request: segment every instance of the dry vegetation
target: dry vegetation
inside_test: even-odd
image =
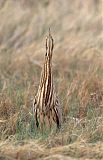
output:
[[[31,160],[35,159],[54,160],[97,159],[103,159],[103,23],[102,25],[103,17],[103,4],[102,0],[57,0],[48,1],[50,0],[20,0],[16,1],[10,0],[0,0],[0,17],[1,21],[0,26],[0,160],[12,160],[16,159],[21,160]],[[49,27],[51,27],[52,33],[55,40],[55,49],[53,57],[53,68],[54,80],[60,99],[63,109],[63,116],[64,122],[60,132],[56,133],[55,125],[51,132],[46,129],[43,135],[35,129],[34,124],[34,117],[33,117],[31,104],[39,83],[41,68],[45,51],[45,38]]]

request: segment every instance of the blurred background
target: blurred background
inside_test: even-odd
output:
[[[38,64],[41,63],[43,57],[45,52],[45,38],[48,33],[48,29],[50,26],[53,37],[55,41],[55,47],[54,60],[56,61],[56,65],[61,65],[61,67],[65,67],[66,63],[69,64],[68,60],[76,54],[76,59],[83,55],[83,63],[85,63],[91,59],[93,62],[92,55],[99,58],[102,53],[100,52],[103,48],[103,35],[102,31],[103,25],[103,1],[101,0],[60,0],[4,0],[0,0],[0,17],[1,21],[0,28],[0,64],[3,59],[5,62],[9,55],[13,64],[17,59],[17,63],[24,61],[24,59],[29,58],[35,60],[35,64],[38,60]],[[60,61],[66,61],[65,64],[61,64]],[[6,52],[8,54],[4,57],[3,57]],[[89,52],[89,54],[86,53]]]

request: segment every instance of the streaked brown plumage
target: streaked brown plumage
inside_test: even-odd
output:
[[[33,102],[33,106],[35,118],[37,128],[39,125],[41,129],[42,127],[43,129],[43,124],[46,123],[48,123],[50,127],[51,128],[53,120],[57,125],[57,128],[60,128],[62,120],[62,110],[60,105],[59,102],[58,98],[54,89],[53,81],[52,68],[52,58],[53,50],[54,46],[53,39],[50,33],[50,29],[49,31],[49,35],[46,39],[46,51],[44,65],[42,69],[42,72],[39,87],[36,95]]]

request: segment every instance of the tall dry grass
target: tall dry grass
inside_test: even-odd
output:
[[[0,17],[1,21],[0,32],[0,154],[0,158],[11,159],[66,159],[68,155],[73,158],[91,159],[95,157],[99,159],[103,157],[102,151],[103,131],[103,74],[103,44],[102,21],[103,17],[102,13],[102,0],[96,1],[97,0],[76,1],[66,0],[48,1],[50,0],[40,1],[33,0],[27,1],[24,0],[20,1],[14,1],[6,0],[0,2]],[[34,117],[32,111],[32,100],[37,90],[39,83],[41,69],[45,52],[45,38],[49,27],[51,27],[52,33],[55,40],[55,48],[53,56],[53,71],[55,87],[60,99],[61,104],[63,108],[63,119],[64,121],[60,132],[56,133],[54,126],[51,132],[46,128],[43,135],[34,127]]]

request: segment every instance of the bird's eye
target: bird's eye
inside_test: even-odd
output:
[[[33,104],[34,107],[36,104],[36,99],[34,99]]]

